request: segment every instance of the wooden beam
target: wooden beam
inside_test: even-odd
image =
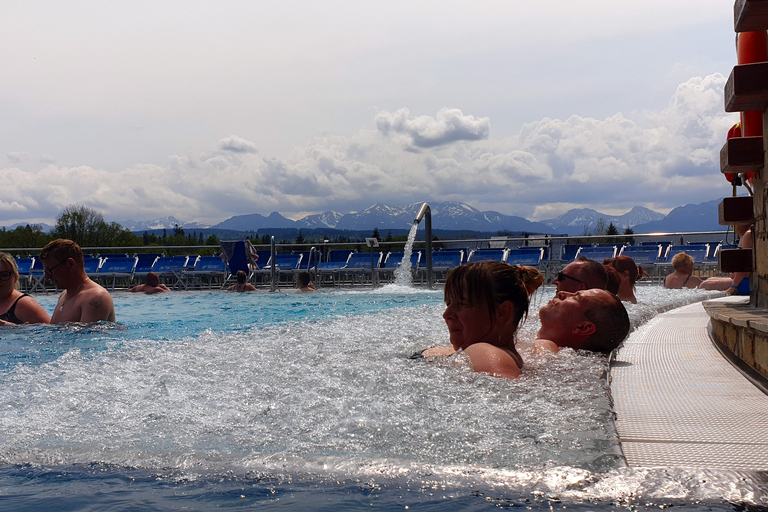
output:
[[[765,110],[768,106],[768,62],[760,62],[762,63],[744,64],[735,66],[725,86],[725,112],[736,112],[756,110]]]
[[[753,254],[752,249],[721,249],[718,254],[718,265],[719,271],[724,273],[735,272],[753,272]]]
[[[753,196],[742,196],[740,197],[727,197],[722,200],[718,207],[719,225],[754,224]]]
[[[768,30],[768,1],[764,0],[736,0],[734,6],[734,24],[735,32],[742,32]]]
[[[763,142],[763,137],[733,137],[727,141],[720,151],[720,165],[722,173],[732,173],[755,172],[759,171],[763,166],[764,159]]]

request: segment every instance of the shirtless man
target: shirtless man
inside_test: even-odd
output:
[[[559,273],[553,282],[557,287],[557,292],[565,291],[570,292],[576,292],[580,290],[595,289],[595,288],[605,290],[608,284],[608,273],[602,264],[596,261],[585,258],[579,258],[569,264]]]
[[[146,294],[152,294],[165,292],[171,290],[165,285],[160,283],[158,275],[154,272],[148,272],[145,284],[138,285],[127,290],[129,292],[142,292]]]
[[[81,248],[74,241],[63,239],[58,239],[51,242],[44,247],[40,254],[46,278],[54,281],[58,287],[63,289],[51,318],[51,323],[78,322],[115,321],[115,312],[112,299],[108,291],[88,278],[84,269],[84,260]]]
[[[592,289],[575,292],[558,292],[554,298],[540,309],[541,328],[538,333],[535,345],[537,350],[557,353],[563,347],[588,350],[608,354],[626,338],[630,328],[630,322],[625,308],[620,299],[606,290]]]

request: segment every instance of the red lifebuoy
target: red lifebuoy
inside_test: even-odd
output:
[[[753,31],[751,32],[743,32],[737,34],[737,58],[738,64],[747,64],[768,61],[768,39],[766,31]],[[748,111],[742,113],[742,136],[762,136],[762,111]]]

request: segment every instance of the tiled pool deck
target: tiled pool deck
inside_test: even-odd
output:
[[[768,471],[768,396],[751,382],[722,355],[711,340],[708,329],[710,317],[700,302],[659,315],[633,333],[614,357],[611,368],[611,387],[618,433],[628,465],[636,467],[685,467],[756,471]]]

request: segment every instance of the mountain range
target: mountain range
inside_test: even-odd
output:
[[[621,232],[630,227],[635,233],[663,232],[720,231],[724,228],[718,224],[718,205],[721,199],[697,204],[691,204],[675,208],[666,215],[638,205],[623,215],[609,215],[587,208],[570,210],[555,218],[537,222],[530,221],[522,217],[505,215],[494,211],[481,211],[467,204],[458,202],[430,202],[433,230],[461,230],[487,232],[503,231],[570,235],[575,236],[592,233],[601,220],[606,227],[611,223]],[[177,225],[187,230],[214,229],[255,232],[266,229],[285,228],[303,229],[326,228],[341,230],[372,230],[377,227],[381,233],[390,230],[409,230],[422,203],[415,203],[400,207],[377,203],[359,212],[344,214],[332,211],[311,215],[295,221],[274,212],[267,216],[258,214],[238,215],[212,226],[191,222],[183,222],[173,217],[166,217],[143,222],[128,220],[119,222],[122,226],[135,232],[163,229],[172,229]]]

